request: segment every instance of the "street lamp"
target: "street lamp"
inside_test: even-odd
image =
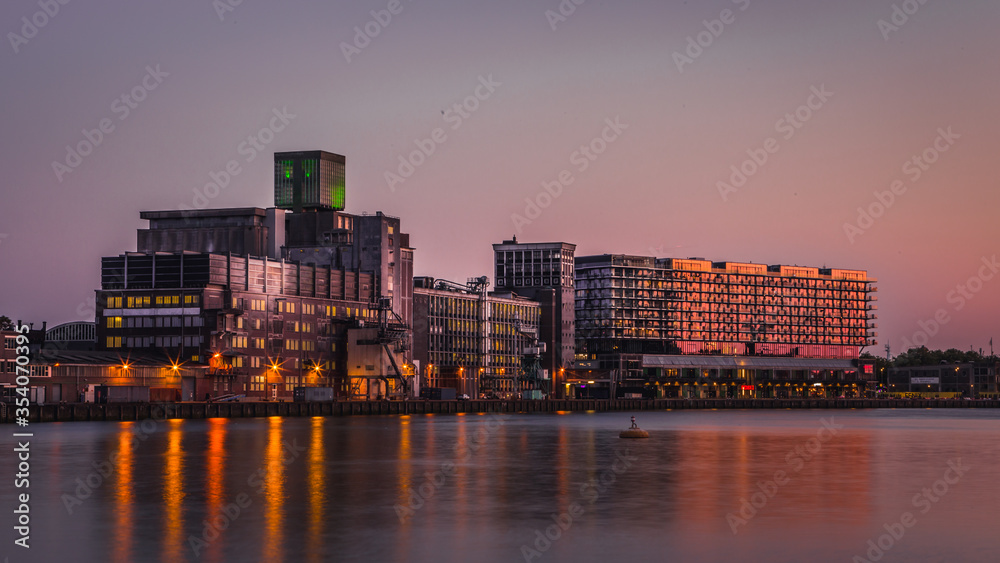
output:
[[[267,358],[272,357],[270,353],[273,349],[271,337],[271,332],[270,317],[271,305],[267,301],[265,295],[265,305],[266,309],[265,324],[265,354]],[[272,385],[268,380],[267,373],[272,370],[274,370],[276,374],[279,366],[271,360],[271,365],[269,369],[265,369],[265,386]],[[278,303],[286,301],[288,299],[281,297],[277,297],[273,300],[276,308]],[[264,393],[266,400],[267,396],[267,389],[265,388]]]

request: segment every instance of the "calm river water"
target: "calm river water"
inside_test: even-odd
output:
[[[14,546],[14,459],[9,453],[2,458],[3,554],[11,561],[60,561],[376,561],[851,562],[995,562],[1000,560],[1000,477],[1000,412],[983,410],[882,410],[872,411],[706,411],[536,415],[440,415],[389,417],[254,419],[32,424],[30,550]],[[622,440],[617,433],[628,426],[631,413],[650,434],[649,440]]]

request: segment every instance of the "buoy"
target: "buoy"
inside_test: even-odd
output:
[[[649,436],[648,432],[641,429],[637,426],[634,415],[631,418],[631,428],[624,430],[620,433],[620,438],[634,439],[643,438],[648,438]]]

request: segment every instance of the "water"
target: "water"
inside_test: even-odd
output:
[[[1000,464],[1000,412],[983,410],[878,411],[704,411],[635,413],[650,440],[620,440],[617,433],[628,425],[630,413],[258,419],[146,422],[37,424],[32,445],[30,551],[12,545],[14,490],[6,476],[2,490],[4,548],[12,563],[20,561],[645,561],[850,562],[882,541],[882,562],[998,561],[1000,549],[995,530],[1000,514],[1000,485],[995,468]],[[0,466],[4,476],[16,473],[12,457],[5,454]],[[964,475],[948,472],[950,460]]]

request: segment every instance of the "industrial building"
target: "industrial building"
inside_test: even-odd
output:
[[[538,302],[511,293],[487,291],[489,278],[470,278],[465,285],[427,277],[414,278],[414,327],[413,356],[422,376],[423,386],[454,388],[461,394],[477,398],[507,398],[533,391],[548,392],[548,382],[538,368],[532,369],[531,361],[540,361],[538,331],[541,309]]]
[[[495,286],[498,291],[509,291],[538,302],[540,306],[539,339],[546,344],[547,349],[542,355],[542,371],[553,383],[552,390],[556,397],[563,398],[565,371],[573,367],[576,349],[575,336],[574,256],[576,245],[563,242],[537,243],[520,243],[515,236],[498,244],[493,244],[495,269]]]
[[[374,398],[412,393],[410,358],[413,250],[398,218],[382,214],[356,215],[345,213],[345,157],[319,150],[274,154],[275,208],[252,208],[146,211],[140,215],[150,226],[137,232],[137,252],[102,258],[102,285],[97,296],[96,346],[99,351],[131,351],[205,369],[206,378],[182,377],[182,397],[187,400],[230,393],[271,400],[290,399],[295,386],[334,386],[339,397]]]

